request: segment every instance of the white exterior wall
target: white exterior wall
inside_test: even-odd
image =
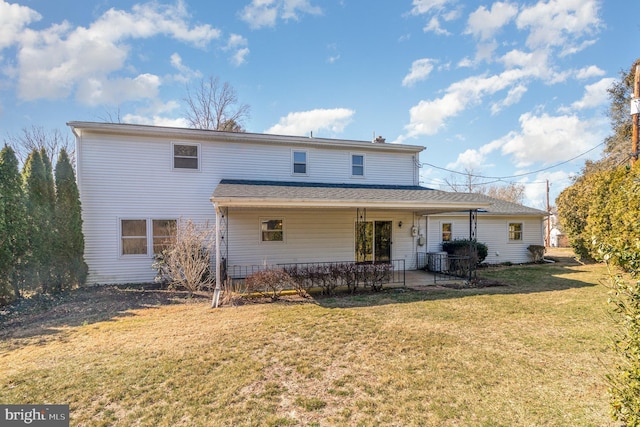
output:
[[[544,231],[542,217],[516,217],[492,216],[479,214],[477,222],[477,241],[488,245],[488,255],[484,262],[490,264],[496,264],[508,262],[515,263],[524,263],[533,261],[527,248],[530,245],[544,245],[543,235]],[[453,239],[469,239],[469,214],[463,216],[457,215],[433,215],[428,217],[428,223],[427,252],[437,252],[442,250],[441,223],[453,223]],[[509,223],[523,223],[523,241],[509,241]]]
[[[309,146],[291,146],[254,143],[220,142],[151,137],[95,134],[85,131],[77,140],[77,174],[83,212],[85,243],[85,259],[89,267],[88,284],[151,282],[156,272],[151,269],[152,255],[121,255],[120,219],[133,219],[190,219],[215,223],[215,214],[210,198],[220,179],[237,179],[345,183],[415,185],[416,169],[413,153],[376,152],[365,146],[361,149]],[[288,238],[283,252],[274,259],[290,262],[293,258],[319,261],[352,258],[354,210],[344,219],[345,212],[332,211],[323,216],[312,210],[305,212],[286,211]],[[259,228],[236,229],[230,223],[230,264],[236,256],[240,262],[261,263],[263,258],[274,258],[271,248],[256,243]],[[173,170],[173,160],[172,143],[200,144],[200,170]],[[293,149],[307,151],[308,172],[307,176],[292,176],[292,154]],[[351,154],[365,154],[365,177],[351,178]],[[414,249],[396,247],[406,244],[404,236],[394,248],[393,257],[415,258]],[[397,215],[387,214],[388,219],[410,222],[413,215],[401,212]],[[266,214],[253,212],[261,218]]]
[[[230,209],[228,213],[228,265],[248,266],[253,265],[271,265],[282,263],[355,261],[355,236],[356,210],[328,209],[274,209],[266,210],[244,209]],[[415,268],[415,243],[410,231],[413,214],[407,211],[367,211],[366,221],[392,221],[392,259],[404,259],[406,268]],[[260,231],[260,220],[265,219],[283,219],[284,242],[261,242]],[[399,227],[400,220],[404,226]]]

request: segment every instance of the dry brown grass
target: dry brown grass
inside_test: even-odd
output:
[[[304,303],[255,304],[211,310],[206,299],[185,304],[183,299],[165,298],[92,317],[88,321],[38,318],[41,328],[10,321],[0,336],[0,401],[4,403],[69,403],[73,425],[210,426],[316,425],[453,426],[605,426],[610,424],[604,375],[608,370],[610,325],[607,317],[606,288],[597,284],[604,273],[603,267],[562,264],[483,270],[484,275],[507,282],[510,286],[468,290],[413,290],[320,299]]]

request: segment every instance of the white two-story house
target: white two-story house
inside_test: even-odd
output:
[[[76,137],[77,176],[83,213],[86,261],[89,267],[88,282],[95,284],[152,282],[155,274],[151,266],[154,252],[166,242],[168,225],[185,218],[216,227],[217,254],[229,267],[286,263],[401,260],[406,269],[417,268],[417,252],[438,251],[443,239],[481,235],[483,215],[490,215],[494,222],[490,233],[479,239],[490,246],[490,254],[505,253],[500,261],[527,262],[527,245],[542,244],[542,222],[545,212],[523,207],[521,212],[501,212],[495,200],[474,194],[445,192],[419,186],[419,154],[425,147],[376,142],[214,131],[112,123],[68,122]],[[477,212],[477,227],[469,212]]]

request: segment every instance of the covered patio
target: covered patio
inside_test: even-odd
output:
[[[274,260],[271,264],[306,262],[389,262],[402,261],[403,270],[417,269],[417,253],[425,243],[421,220],[429,214],[469,211],[469,238],[475,238],[477,226],[476,211],[490,206],[487,201],[469,193],[451,193],[418,186],[312,183],[304,182],[223,179],[216,187],[211,198],[216,214],[216,286],[212,306],[217,307],[222,283],[225,273],[238,265],[267,264],[266,262],[237,262],[248,260]],[[253,230],[249,230],[257,217],[286,216],[291,224],[287,229],[281,224],[281,234],[288,233],[287,239],[280,236],[282,243],[261,245],[251,242]],[[330,217],[333,222],[322,229],[323,220]],[[376,241],[368,234],[376,234],[387,236]],[[325,239],[330,232],[334,234]]]

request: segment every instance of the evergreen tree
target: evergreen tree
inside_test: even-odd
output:
[[[17,157],[13,149],[6,145],[0,152],[0,284],[0,288],[13,293],[14,298],[20,298],[20,288],[18,280],[18,272],[27,248],[26,232],[27,224],[25,216],[26,213],[22,188],[22,179],[20,175]],[[7,301],[13,298],[7,296]],[[0,294],[0,299],[4,298]]]
[[[23,169],[23,180],[27,211],[29,252],[26,258],[25,280],[33,286],[41,286],[43,292],[48,292],[51,278],[52,254],[51,242],[53,242],[51,224],[51,210],[50,191],[46,174],[46,168],[39,151],[33,150],[28,156]]]
[[[55,286],[58,291],[70,288],[76,284],[81,285],[86,281],[87,267],[84,261],[84,240],[82,228],[81,208],[78,189],[73,168],[64,147],[59,154],[55,169],[55,187],[56,191],[55,204],[54,225],[56,232],[55,256],[56,276]]]

